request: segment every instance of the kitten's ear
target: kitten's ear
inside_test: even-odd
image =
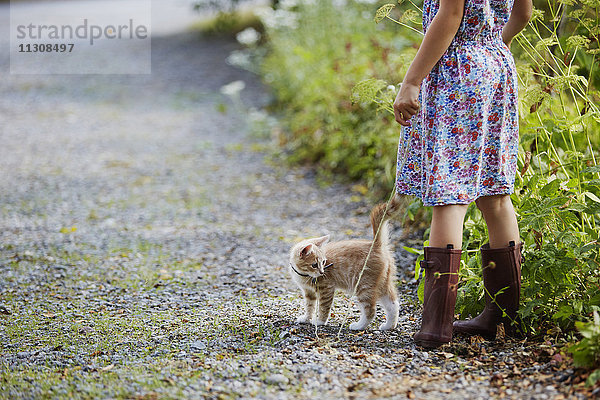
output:
[[[327,236],[320,237],[313,240],[313,242],[316,246],[320,247],[327,243],[329,241],[330,235],[325,235]]]
[[[300,253],[300,257],[303,258],[305,257],[312,252],[312,248],[313,244],[309,244],[307,245],[301,249]]]

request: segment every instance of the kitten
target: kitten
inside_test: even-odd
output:
[[[326,324],[329,316],[335,290],[341,289],[352,295],[371,245],[372,240],[349,240],[328,243],[329,235],[323,237],[307,239],[293,246],[290,253],[289,270],[294,280],[303,291],[305,302],[305,314],[297,319],[298,323],[313,323],[318,326]],[[400,204],[399,198],[395,195],[385,216],[386,203],[379,204],[373,208],[370,216],[374,237],[382,219],[384,220],[365,269],[356,290],[355,296],[358,301],[361,314],[360,320],[349,325],[351,330],[363,330],[371,323],[375,316],[377,302],[385,309],[386,321],[378,328],[382,330],[394,329],[397,325],[399,308],[396,289],[396,268],[393,254],[390,248],[387,221],[391,213],[396,212]],[[316,320],[313,321],[317,299],[319,306]]]

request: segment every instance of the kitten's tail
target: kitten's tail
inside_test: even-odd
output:
[[[370,215],[374,239],[374,248],[380,248],[384,247],[389,244],[388,219],[398,211],[402,203],[400,196],[394,195],[392,199],[387,203],[380,203],[373,208]]]

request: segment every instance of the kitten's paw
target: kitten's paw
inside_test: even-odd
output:
[[[352,330],[365,330],[368,324],[361,322],[363,321],[359,321],[357,322],[351,323],[349,327]]]
[[[296,319],[296,323],[303,324],[310,324],[311,322],[311,318],[308,316],[304,315]]]
[[[391,323],[388,324],[387,322],[385,323],[384,323],[379,326],[379,330],[390,330],[395,329],[397,324]]]

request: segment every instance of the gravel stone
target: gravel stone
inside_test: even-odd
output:
[[[277,385],[285,385],[289,383],[289,379],[285,376],[281,374],[273,374],[268,376],[265,380],[266,384]]]

